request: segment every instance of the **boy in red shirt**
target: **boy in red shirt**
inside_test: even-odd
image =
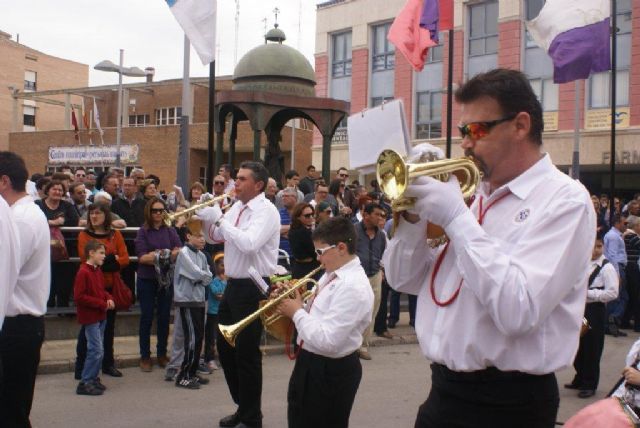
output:
[[[112,296],[106,292],[100,267],[103,263],[105,258],[105,245],[96,240],[90,240],[85,247],[86,263],[81,265],[75,279],[74,288],[74,300],[76,304],[77,318],[79,323],[83,325],[87,343],[87,352],[81,380],[77,387],[76,393],[80,395],[101,395],[106,388],[99,380],[98,375],[104,353],[103,344],[103,338],[106,321],[106,311],[115,307]]]

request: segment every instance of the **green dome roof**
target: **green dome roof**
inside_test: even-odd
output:
[[[241,58],[234,71],[233,80],[233,90],[254,90],[304,96],[315,96],[315,73],[309,61],[298,51],[281,43],[286,37],[283,31],[276,27],[268,32],[265,38],[265,44],[254,48]],[[275,43],[267,43],[267,41],[275,41]]]

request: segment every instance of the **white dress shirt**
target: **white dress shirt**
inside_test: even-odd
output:
[[[6,316],[14,316],[25,314],[36,316],[41,316],[46,313],[50,287],[50,247],[49,226],[43,211],[35,204],[31,196],[27,195],[15,202],[11,207],[21,243],[20,262],[20,271],[13,296],[9,300]]]
[[[609,262],[603,266],[601,270],[589,287],[587,293],[587,303],[600,302],[605,303],[613,300],[618,297],[619,287],[619,278],[617,272],[612,264]],[[594,261],[592,259],[588,278],[598,266],[602,266],[602,264],[605,259],[604,254]]]
[[[430,250],[425,238],[425,220],[413,225],[402,220],[383,258],[386,275],[390,285],[396,290],[418,295],[416,330],[423,353],[431,360],[443,364],[454,371],[473,371],[493,366],[503,371],[516,370],[533,374],[546,374],[566,367],[572,363],[577,349],[586,296],[585,292],[596,228],[595,212],[586,189],[554,167],[546,154],[535,165],[488,196],[488,183],[481,183],[470,210],[453,220],[446,230],[451,242],[435,279],[435,296],[440,301],[448,300],[462,282],[458,298],[450,306],[440,307],[431,300],[430,285],[435,258],[443,249]],[[486,212],[484,223],[481,227],[477,219],[481,197]],[[487,211],[486,207],[500,197],[504,197]]]
[[[4,198],[0,196],[0,330],[1,330],[9,301],[13,295],[15,288],[20,268],[20,244],[19,237],[17,233],[17,226],[13,218],[12,211]],[[47,238],[49,237],[49,233],[47,229]]]
[[[362,344],[364,330],[370,325],[372,315],[374,298],[369,281],[357,257],[353,259],[334,272],[336,276],[333,280],[330,272],[324,274],[320,279],[318,288],[309,312],[305,309],[300,309],[294,314],[293,318],[298,334],[298,344],[303,340],[303,349],[316,354],[331,358],[340,358],[348,355],[359,349]]]
[[[211,241],[216,242],[224,241],[225,263],[225,274],[232,278],[249,278],[248,271],[251,266],[263,277],[271,276],[275,271],[277,263],[280,234],[280,217],[277,208],[261,193],[246,204],[239,201],[232,206],[219,223],[219,227],[204,221],[204,230],[208,231],[208,236]]]

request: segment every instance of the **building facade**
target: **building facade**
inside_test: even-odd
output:
[[[87,65],[45,54],[13,40],[10,34],[0,31],[0,99],[0,150],[7,150],[9,146],[9,132],[28,132],[45,130],[58,129],[63,121],[65,113],[64,106],[65,101],[64,96],[51,97],[48,103],[41,102],[36,98],[27,100],[14,98],[13,94],[17,92],[26,92],[45,91],[73,87],[83,87],[88,85],[89,70]],[[71,94],[69,102],[78,105],[81,101],[80,97]]]
[[[576,130],[579,136],[581,179],[593,192],[606,192],[609,186],[610,136],[610,72],[593,74],[589,79],[560,85],[553,83],[553,66],[547,54],[533,42],[526,30],[525,21],[536,18],[545,0],[454,0],[453,74],[454,88],[478,73],[497,67],[518,69],[526,73],[543,106],[545,131],[543,138],[545,151],[549,152],[554,163],[567,172],[571,164]],[[449,59],[448,32],[440,33],[440,45],[430,49],[424,70],[417,73],[386,38],[394,18],[405,4],[405,0],[333,0],[317,5],[316,64],[317,95],[350,101],[352,114],[391,99],[402,99],[413,144],[426,141],[445,148],[448,72]],[[640,62],[640,1],[617,0],[617,27],[616,154],[616,192],[627,194],[640,190]],[[332,169],[349,164],[346,127],[337,132],[332,147]],[[453,156],[460,156],[459,135],[453,134]],[[453,130],[458,122],[459,108],[453,104]],[[314,141],[313,160],[321,159],[316,137]]]

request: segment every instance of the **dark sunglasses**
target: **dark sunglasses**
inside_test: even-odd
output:
[[[214,181],[214,184],[217,185],[223,185],[225,184],[224,181]]]
[[[457,127],[460,133],[462,138],[468,137],[474,141],[479,140],[485,137],[490,133],[491,129],[499,124],[509,121],[515,118],[518,114],[513,114],[503,118],[491,121],[477,122],[473,122]]]
[[[349,174],[339,174],[340,177],[344,178],[348,178],[349,176]]]
[[[153,208],[149,210],[153,214],[159,214],[164,212],[166,210],[162,209]]]

